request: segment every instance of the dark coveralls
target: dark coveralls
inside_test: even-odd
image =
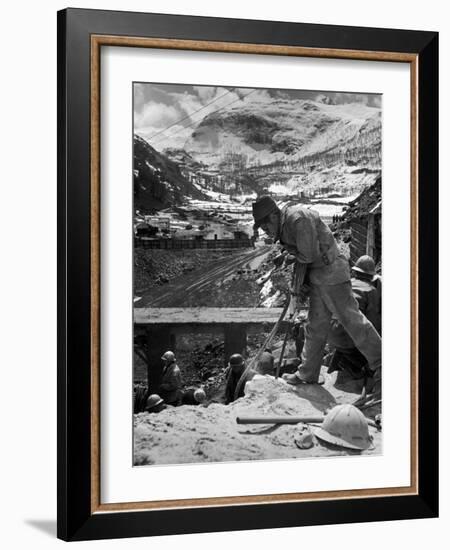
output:
[[[183,405],[197,405],[200,403],[195,399],[194,395],[197,390],[196,388],[189,388],[182,393],[182,397],[181,401]]]
[[[271,352],[267,351],[263,351],[258,362],[257,372],[262,375],[274,375],[275,372],[274,357]]]
[[[337,319],[332,319],[331,328],[328,341],[330,346],[335,349],[332,360],[330,365],[329,372],[335,370],[348,369],[355,374],[360,374],[367,362],[365,358],[355,346],[354,342]],[[373,325],[379,334],[381,334],[381,296],[375,281],[374,283],[356,278],[351,279],[353,293],[358,302],[360,310]]]
[[[158,393],[165,402],[170,405],[179,405],[181,400],[182,394],[181,388],[182,386],[182,378],[180,369],[175,362],[166,365],[163,369],[161,381],[159,386]]]
[[[310,307],[305,330],[305,341],[302,353],[302,362],[297,373],[298,378],[307,382],[318,382],[322,360],[331,325],[332,316],[338,319],[359,350],[365,357],[371,370],[375,370],[381,367],[381,338],[372,324],[361,312],[357,301],[352,292],[349,265],[345,257],[340,253],[336,242],[329,228],[322,220],[317,212],[299,205],[284,207],[281,211],[281,219],[279,241],[296,259],[299,264],[306,264],[308,269],[310,290]]]
[[[234,372],[230,366],[228,369],[226,376],[225,401],[226,405],[234,401],[234,393],[237,385],[244,370],[244,369],[240,372]],[[244,395],[245,386],[246,382],[252,379],[257,373],[252,368],[247,372],[245,380],[242,385],[237,398],[243,397]]]

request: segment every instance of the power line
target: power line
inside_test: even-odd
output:
[[[253,90],[241,98],[239,97],[231,102],[215,110],[208,113],[208,116],[215,113],[239,101],[246,99],[248,96],[257,91],[258,90],[254,89]],[[177,134],[181,132],[181,130],[178,130],[180,131],[176,132],[170,136],[155,141],[158,143],[159,141],[163,141],[167,139],[175,137]],[[184,127],[184,129],[188,128],[199,122],[200,121],[194,121]]]
[[[148,138],[149,142],[151,140],[155,137],[165,132],[172,127],[189,118],[203,109],[207,107],[220,99],[231,92],[228,89],[225,93],[218,97],[217,97],[210,102],[201,107],[195,111],[187,115],[183,118],[175,122],[164,129],[159,131],[151,136],[152,137]]]
[[[208,116],[217,112],[239,101],[246,99],[248,96],[257,91],[258,90],[254,89],[243,97],[242,98],[238,98],[231,102],[209,113],[208,112]],[[173,139],[177,134],[181,132],[181,130],[177,131],[179,132],[176,132],[170,136],[157,140],[156,141],[155,143],[169,139]],[[184,127],[184,129],[186,129],[199,122],[200,121],[193,121],[192,123]],[[154,142],[152,145],[154,146]]]

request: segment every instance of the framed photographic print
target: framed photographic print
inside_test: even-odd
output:
[[[430,517],[438,515],[437,229],[438,35],[432,32],[348,27],[73,9],[58,12],[58,297],[58,536],[65,541]]]

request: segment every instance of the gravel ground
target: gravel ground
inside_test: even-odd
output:
[[[336,373],[328,375],[324,367],[323,372],[326,381],[324,386],[311,385],[294,387],[281,380],[268,376],[256,376],[246,387],[246,395],[228,406],[214,403],[207,406],[186,406],[167,409],[157,414],[140,413],[134,416],[134,465],[169,464],[299,458],[356,455],[376,455],[382,453],[382,433],[372,428],[368,428],[373,440],[372,447],[365,451],[354,451],[323,443],[313,436],[313,446],[308,449],[301,449],[294,443],[301,430],[305,429],[305,425],[237,425],[236,416],[293,415],[320,415],[337,404],[353,402],[360,390],[358,381],[337,382]],[[379,409],[370,413],[380,413]]]

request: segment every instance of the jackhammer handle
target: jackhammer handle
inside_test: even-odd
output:
[[[324,422],[324,416],[313,416],[309,417],[305,416],[301,417],[287,416],[259,417],[236,416],[236,420],[237,424],[287,424],[310,423],[314,424]],[[373,419],[366,418],[368,425],[381,431],[381,425],[372,420]]]
[[[245,382],[246,375],[253,366],[256,365],[265,348],[269,346],[275,335],[286,313],[289,306],[289,300],[287,300],[285,304],[281,314],[279,318],[273,327],[271,332],[259,350],[257,354],[253,359],[246,367],[244,371],[239,379],[234,392],[234,399],[237,399],[240,391]]]
[[[255,417],[238,416],[236,419],[237,424],[297,424],[301,422],[304,423],[322,423],[324,418],[325,417],[295,417],[291,416]]]

